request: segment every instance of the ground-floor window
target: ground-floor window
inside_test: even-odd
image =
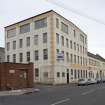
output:
[[[60,77],[60,72],[57,72],[57,77]]]
[[[65,77],[65,72],[62,72],[62,77]]]
[[[73,69],[71,69],[71,75],[73,75]]]
[[[74,78],[77,79],[77,74],[75,69],[74,72]]]
[[[80,70],[78,70],[78,80],[80,77]]]

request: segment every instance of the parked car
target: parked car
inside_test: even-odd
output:
[[[96,79],[97,83],[102,83],[102,80],[100,79]]]
[[[103,83],[105,83],[105,79],[103,79]]]
[[[84,85],[88,85],[88,83],[87,79],[79,79],[78,82],[78,86]]]
[[[97,83],[96,79],[89,78],[87,81],[88,86],[89,84],[93,84]]]

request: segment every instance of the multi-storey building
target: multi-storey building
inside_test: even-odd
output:
[[[4,62],[5,60],[5,49],[1,47],[0,48],[0,63]]]
[[[89,69],[89,78],[92,78],[100,80],[105,80],[105,59],[100,56],[101,55],[96,54],[96,55],[89,52],[88,53],[89,66],[88,71]]]
[[[34,64],[34,72],[33,70],[34,76],[34,82],[46,83],[51,84],[63,84],[72,82],[76,82],[79,78],[88,78],[89,74],[88,66],[87,47],[87,35],[82,31],[75,25],[74,24],[57,13],[52,10],[41,14],[27,19],[11,25],[6,27],[5,28],[5,43],[6,47],[5,51],[6,61],[10,62],[23,63],[33,62]]]

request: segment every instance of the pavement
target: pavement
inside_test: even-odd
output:
[[[12,96],[17,95],[30,94],[31,93],[41,91],[39,89],[33,88],[27,88],[23,89],[14,90],[6,91],[0,91],[0,96],[9,96],[14,95]]]
[[[29,94],[18,95],[4,96],[0,97],[0,105],[105,105],[105,83],[101,83],[103,84],[97,84],[86,86],[79,86],[63,85],[56,86],[44,85],[36,85],[35,88],[41,90],[38,92],[33,92]]]

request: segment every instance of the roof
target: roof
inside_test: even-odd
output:
[[[105,62],[105,58],[104,58],[98,54],[95,55],[95,54],[88,52],[88,56],[94,58],[103,62]]]
[[[56,13],[58,15],[63,18],[69,22],[73,25],[80,30],[81,30],[81,32],[85,34],[86,35],[82,30],[73,23],[69,20],[67,19],[63,16],[53,10],[48,10],[50,11],[47,11],[43,13],[33,16],[29,18],[23,20],[15,23],[7,26],[3,28],[6,28],[12,26],[16,24],[18,24],[25,21],[36,17],[42,15],[52,12]]]

